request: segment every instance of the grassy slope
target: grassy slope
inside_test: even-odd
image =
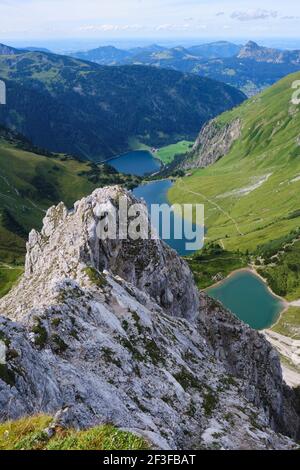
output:
[[[88,166],[74,160],[63,161],[59,158],[50,158],[17,149],[14,145],[2,140],[0,144],[0,175],[1,179],[0,200],[0,210],[8,209],[12,215],[26,231],[39,226],[47,208],[53,204],[54,200],[64,200],[69,206],[75,201],[77,197],[82,196],[96,187],[85,178],[78,176],[79,171],[88,171]],[[0,260],[11,262],[18,261],[23,258],[24,248],[24,238],[14,234],[0,224]],[[44,193],[36,187],[34,179],[35,177],[41,181],[47,180],[49,187]]]
[[[53,437],[49,438],[44,430],[52,423],[52,417],[45,415],[41,415],[21,419],[17,421],[0,424],[0,450],[144,450],[148,449],[149,445],[141,438],[133,434],[119,430],[111,425],[104,425],[84,431],[57,429]]]
[[[0,298],[7,294],[21,275],[22,275],[23,271],[23,267],[13,267],[0,265]]]
[[[124,176],[112,173],[106,167],[96,166],[63,156],[47,156],[34,153],[35,150],[24,150],[25,144],[16,137],[8,137],[1,129],[0,138],[0,296],[4,295],[15,281],[21,272],[20,268],[15,266],[23,265],[27,233],[33,228],[39,228],[48,207],[63,200],[70,208],[75,201],[92,192],[95,188],[115,183],[130,185],[138,181],[136,177]],[[15,269],[9,269],[5,264],[14,265]]]
[[[199,253],[197,253],[192,256],[186,258],[187,261],[194,275],[195,281],[199,289],[204,289],[210,286],[214,282],[216,282],[215,276],[221,276],[224,280],[231,272],[248,266],[248,257],[240,252],[227,252],[217,245],[210,245],[212,246],[207,246]]]
[[[172,162],[177,155],[183,155],[187,153],[191,148],[193,146],[193,142],[191,141],[182,140],[174,144],[169,145],[159,148],[157,152],[153,156],[159,159],[166,165]],[[151,146],[142,143],[134,138],[129,139],[129,144],[132,151],[139,150],[146,150],[151,152],[152,148]]]
[[[181,154],[185,154],[190,148],[193,144],[192,142],[183,140],[184,141],[177,142],[176,144],[172,144],[168,146],[160,148],[158,151],[155,155],[155,157],[159,158],[164,164],[168,164],[172,162],[173,161],[175,156]]]
[[[88,171],[88,166],[77,161],[73,160],[63,161],[63,158],[50,158],[21,150],[2,140],[0,143],[0,174],[2,179],[1,183],[1,206],[14,206],[14,214],[19,216],[19,221],[29,228],[35,225],[41,214],[43,214],[44,208],[50,205],[53,201],[53,197],[65,200],[67,204],[71,204],[71,202],[77,195],[83,194],[94,186],[88,182],[88,180],[78,175],[79,171]],[[43,179],[47,179],[48,184],[57,185],[53,191],[53,193],[45,188],[44,194],[37,188],[33,179],[35,177]]]
[[[265,278],[273,291],[279,295],[285,297],[287,300],[292,301],[300,299],[300,237],[299,240],[283,244],[275,256],[269,258],[264,255],[264,260],[263,265],[259,270],[260,274]]]
[[[192,176],[179,180],[169,193],[171,203],[204,203],[205,207],[209,241],[219,240],[227,250],[255,250],[258,245],[282,236],[299,226],[300,217],[290,217],[292,213],[300,208],[300,181],[290,182],[300,174],[300,147],[298,143],[300,123],[300,108],[291,103],[293,81],[300,79],[300,72],[287,77],[260,95],[247,101],[239,107],[222,115],[217,119],[220,125],[240,117],[243,127],[242,136],[233,146],[229,153],[215,164],[205,169],[196,170]],[[229,193],[253,185],[263,177],[272,174],[267,181],[250,194],[242,196]]]

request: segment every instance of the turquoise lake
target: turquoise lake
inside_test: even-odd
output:
[[[169,180],[159,180],[161,181],[156,181],[140,186],[133,190],[133,194],[139,199],[143,198],[148,206],[149,211],[151,211],[151,204],[168,204],[167,195],[168,191],[171,187],[173,183]],[[187,250],[186,245],[188,242],[193,241],[186,238],[184,235],[182,239],[176,239],[172,227],[174,227],[174,221],[182,225],[182,233],[184,234],[183,218],[173,212],[171,212],[171,229],[170,238],[163,240],[168,244],[182,256],[186,256],[191,255],[194,251]],[[159,234],[160,238],[162,238],[162,225],[159,223],[159,227],[155,227]],[[197,228],[195,224],[192,224],[192,229],[194,232]],[[203,233],[204,228],[198,228],[199,232]]]
[[[272,295],[267,286],[260,278],[248,271],[241,271],[234,274],[216,286],[207,290],[208,295],[219,301],[240,319],[256,330],[261,330],[270,327],[275,323],[284,307],[284,303],[278,298]]]
[[[147,151],[132,151],[108,161],[109,164],[115,168],[118,172],[126,174],[131,174],[139,176],[144,176],[148,174],[152,174],[159,171],[161,167],[161,164],[159,160],[153,157],[151,153]]]

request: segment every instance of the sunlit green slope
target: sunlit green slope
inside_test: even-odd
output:
[[[242,135],[233,145],[228,154],[212,166],[194,171],[192,175],[178,180],[169,193],[170,201],[184,203],[205,203],[207,235],[209,241],[217,241],[228,250],[255,250],[257,246],[285,235],[300,225],[300,105],[292,104],[292,97],[295,90],[291,86],[296,80],[300,80],[300,72],[287,77],[261,94],[247,101],[237,108],[218,117],[217,121],[220,126],[239,118],[242,124]]]
[[[120,175],[108,166],[99,166],[86,162],[81,162],[71,157],[60,155],[46,154],[40,150],[35,148],[24,138],[0,127],[0,293],[4,283],[3,278],[11,280],[13,273],[7,271],[5,264],[14,264],[23,263],[25,247],[28,232],[33,228],[39,228],[48,207],[61,201],[65,202],[69,208],[78,199],[92,192],[95,188],[111,184],[124,184],[130,187],[136,183],[138,179],[134,177]]]

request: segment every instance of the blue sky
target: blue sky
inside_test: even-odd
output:
[[[188,38],[194,37],[213,38],[221,37],[226,39],[235,38],[282,37],[298,38],[300,29],[300,2],[296,0],[267,0],[263,1],[253,0],[249,1],[223,0],[0,0],[0,42],[10,38],[18,39],[25,38],[49,39],[62,38],[123,38],[148,37],[169,38],[173,37]]]

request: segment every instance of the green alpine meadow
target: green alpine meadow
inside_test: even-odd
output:
[[[169,193],[171,203],[189,201],[192,195],[194,201],[206,203],[206,222],[209,241],[217,241],[226,249],[254,250],[276,238],[285,237],[299,226],[300,186],[300,151],[299,132],[300,120],[299,105],[292,104],[293,83],[300,79],[300,72],[287,77],[264,92],[248,100],[240,106],[218,117],[215,121],[216,127],[220,130],[229,123],[239,120],[242,135],[233,142],[229,152],[212,165],[203,169],[193,170],[193,175],[178,180]],[[193,160],[193,154],[189,159]]]

